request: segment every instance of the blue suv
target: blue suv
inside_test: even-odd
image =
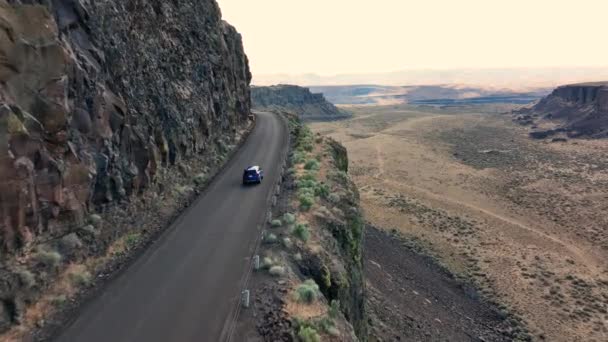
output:
[[[243,175],[243,184],[245,185],[253,183],[258,184],[263,180],[263,170],[258,166],[250,166],[245,169]]]

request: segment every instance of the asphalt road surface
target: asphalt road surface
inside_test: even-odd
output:
[[[267,211],[267,199],[275,180],[279,177],[282,153],[287,146],[287,130],[280,118],[268,113],[258,113],[255,129],[221,174],[209,186],[207,190],[177,221],[174,226],[113,281],[107,287],[102,293],[83,308],[76,320],[61,333],[56,340],[65,342],[174,341],[223,341],[226,337],[231,317],[240,298],[241,286],[256,239],[259,235],[258,226]],[[261,185],[245,187],[241,185],[243,168],[252,164],[260,165],[264,169],[265,177]]]

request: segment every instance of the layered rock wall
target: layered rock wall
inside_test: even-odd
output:
[[[246,122],[250,109],[250,73],[240,37],[236,30],[221,19],[220,9],[214,0],[147,1],[39,0],[0,0],[0,259],[8,257],[40,236],[60,236],[81,225],[86,215],[103,206],[125,200],[142,192],[155,182],[156,175],[193,156],[207,153]]]
[[[540,130],[530,133],[533,137],[544,138],[559,133],[564,132],[572,137],[578,137],[601,138],[608,137],[608,83],[604,82],[567,85],[558,87],[548,96],[544,98],[533,107],[520,110],[516,112],[516,120],[524,124],[530,124],[538,126]],[[549,130],[541,128],[544,126],[552,126]]]

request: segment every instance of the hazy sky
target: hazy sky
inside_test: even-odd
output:
[[[584,66],[608,66],[608,46],[606,39],[608,0],[332,0],[218,0],[224,17],[243,34],[245,47],[253,74],[296,73],[314,73],[325,75],[344,73],[362,73],[424,68],[460,68]]]

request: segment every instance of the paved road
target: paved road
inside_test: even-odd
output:
[[[288,132],[279,118],[269,113],[258,113],[255,129],[222,174],[218,176],[203,195],[181,216],[174,226],[117,278],[111,282],[101,295],[85,307],[77,319],[58,337],[58,341],[75,342],[164,341],[222,341],[226,334],[226,323],[240,297],[241,284],[258,232],[257,225],[265,215],[268,194],[275,179],[280,175],[281,153],[286,146]],[[240,186],[243,167],[251,164],[259,164],[265,171],[265,180],[260,186],[246,187]]]

